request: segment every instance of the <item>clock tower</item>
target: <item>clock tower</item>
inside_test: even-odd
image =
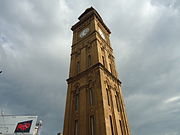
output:
[[[70,65],[69,77],[67,80],[68,86],[66,104],[64,123],[63,135],[130,135],[126,112],[121,89],[121,83],[118,77],[115,65],[115,59],[113,55],[113,50],[111,46],[110,39],[110,31],[103,21],[101,17],[96,10],[92,6],[79,16],[79,20],[76,24],[72,26],[73,36]]]

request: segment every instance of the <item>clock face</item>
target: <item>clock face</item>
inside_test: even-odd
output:
[[[87,35],[87,33],[91,30],[88,28],[84,28],[86,29],[82,30],[79,36],[82,38]]]
[[[97,30],[99,31],[99,33],[104,40],[105,40],[105,36],[101,29]]]

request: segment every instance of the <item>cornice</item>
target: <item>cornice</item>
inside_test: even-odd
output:
[[[71,27],[72,32],[73,31],[80,25],[86,21],[90,18],[93,17],[91,18],[96,17],[103,26],[107,31],[110,35],[111,31],[110,30],[104,23],[103,20],[97,11],[92,7],[89,7],[91,8],[86,9],[84,13],[82,13],[78,19],[79,19],[79,20],[76,24]]]
[[[105,68],[105,66],[100,63],[98,63],[92,66],[86,70],[74,76],[69,78],[66,80],[68,84],[78,80],[79,79],[84,76],[88,74],[86,73],[88,73],[95,69],[99,69],[98,68],[103,70],[105,73],[111,77],[113,78],[111,79],[113,79],[118,82],[116,83],[119,83],[121,85],[122,82],[116,77]]]

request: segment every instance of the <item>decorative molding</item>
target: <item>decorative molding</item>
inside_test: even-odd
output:
[[[106,69],[105,66],[100,63],[98,63],[92,66],[86,70],[82,72],[80,72],[80,73],[73,77],[71,77],[66,80],[68,83],[68,84],[74,82],[78,80],[83,76],[87,75],[87,73],[91,72],[96,69],[98,69],[98,68],[103,70],[104,72],[105,73],[115,81],[119,84],[121,84],[121,81]]]

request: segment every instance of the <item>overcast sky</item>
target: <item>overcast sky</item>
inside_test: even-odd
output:
[[[88,7],[93,6],[99,13],[112,32],[111,37],[111,41],[114,51],[119,78],[122,82],[124,98],[132,135],[180,135],[180,0],[129,0],[68,0],[0,0],[0,70],[4,70],[0,77],[0,109],[7,114],[13,114],[20,115],[29,114],[38,115],[43,121],[43,126],[41,135],[55,135],[62,130],[67,86],[66,81],[68,77],[72,35],[71,26],[76,23],[80,14]]]

